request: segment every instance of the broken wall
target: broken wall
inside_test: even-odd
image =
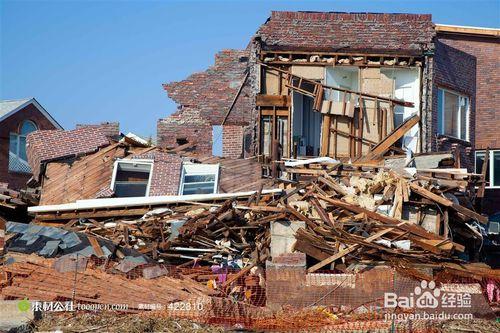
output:
[[[209,121],[202,117],[199,110],[191,107],[185,107],[168,117],[163,119],[159,119],[157,125],[157,145],[160,147],[168,147],[172,148],[185,143],[196,143],[195,151],[202,155],[212,155],[212,126]]]
[[[182,137],[198,141],[196,151],[205,154],[211,154],[212,132],[211,126],[223,125],[244,127],[251,124],[254,107],[253,96],[247,75],[249,58],[249,50],[223,50],[216,55],[214,65],[205,71],[193,74],[183,81],[169,83],[163,85],[169,97],[179,104],[179,111],[168,117],[158,120],[158,144],[163,147],[175,145],[178,138]],[[228,129],[226,131],[226,140],[223,140],[223,151],[226,151],[228,157],[239,155],[235,143],[236,139],[230,139],[231,135],[241,135],[241,131],[236,128]]]

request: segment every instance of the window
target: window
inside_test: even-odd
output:
[[[27,161],[26,146],[26,136],[30,133],[35,131],[38,129],[35,123],[26,119],[21,125],[19,129],[19,133],[10,133],[9,140],[10,138],[9,147],[9,171],[15,172],[26,173],[31,173],[31,169]]]
[[[487,168],[486,175],[487,188],[500,188],[500,150],[494,150],[489,152],[489,159]],[[475,158],[475,172],[479,174],[481,173],[485,158],[485,151],[476,151]]]
[[[111,187],[114,192],[116,197],[141,197],[149,195],[149,191],[151,179],[153,162],[149,160],[120,160],[115,162]]]
[[[197,194],[212,194],[217,192],[219,168],[219,164],[183,164],[179,193],[182,195]]]
[[[443,89],[438,89],[438,131],[440,134],[444,134],[464,140],[469,140],[469,98],[467,97],[451,91]]]

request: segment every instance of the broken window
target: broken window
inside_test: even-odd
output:
[[[487,183],[487,188],[500,188],[500,150],[495,150],[493,151],[489,151],[489,157],[485,180]],[[476,151],[475,156],[475,172],[481,175],[485,157],[486,151]]]
[[[31,169],[27,161],[26,144],[26,138],[28,134],[37,130],[38,129],[35,123],[31,121],[27,120],[22,123],[18,133],[10,133],[9,152],[9,171],[16,172],[27,173],[31,173]]]
[[[182,195],[197,194],[212,194],[217,192],[219,169],[219,164],[183,164],[179,193]]]
[[[114,192],[116,197],[139,197],[148,196],[150,186],[153,162],[149,160],[120,160],[115,162],[111,187]]]
[[[469,122],[468,124],[469,114],[469,98],[454,92],[444,89],[438,89],[438,131],[440,134],[444,134],[464,140],[468,140]]]

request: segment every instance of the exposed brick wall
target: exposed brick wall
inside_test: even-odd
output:
[[[238,126],[224,125],[223,128],[222,149],[223,157],[232,158],[238,158],[242,157],[243,150],[244,130],[244,126]]]
[[[207,120],[212,125],[220,125],[238,92],[245,77],[248,65],[249,50],[224,50],[215,55],[215,64],[204,72],[196,73],[191,75],[183,81],[164,84],[163,87],[167,92],[169,97],[181,106],[195,109],[199,111],[200,116]],[[246,125],[251,121],[252,101],[250,87],[246,84],[240,94],[229,116],[225,122],[229,125]]]
[[[174,195],[178,194],[180,179],[182,169],[182,159],[179,155],[158,151],[155,151],[144,154],[134,156],[134,158],[143,159],[150,159],[154,161],[153,170],[149,195],[151,196]]]
[[[157,145],[160,147],[174,147],[178,145],[178,139],[186,140],[191,143],[195,143],[196,146],[194,150],[202,155],[212,155],[212,127],[209,122],[200,116],[199,110],[187,107],[186,107],[164,119],[160,119],[157,124]]]
[[[386,14],[364,13],[308,12],[297,12],[273,11],[270,18],[260,28],[256,35],[262,39],[264,49],[295,49],[351,52],[349,51],[389,52],[409,54],[420,54],[432,40],[435,33],[433,24],[431,20],[431,15],[425,14]]]
[[[93,152],[100,148],[110,144],[109,140],[105,134],[107,133],[106,128],[102,131],[101,127],[93,126],[86,126],[78,129],[66,131],[62,130],[57,130],[37,131],[29,134],[27,138],[27,153],[28,161],[32,169],[34,178],[38,180],[40,171],[41,163],[45,161],[75,155],[79,155]]]
[[[461,166],[473,172],[474,162],[474,154],[472,148],[475,143],[476,85],[476,58],[473,56],[449,46],[437,40],[435,46],[432,98],[432,136],[431,141],[433,150],[447,151],[457,149],[460,151],[461,159]],[[438,88],[442,87],[451,90],[469,97],[470,108],[469,117],[469,142],[455,139],[449,139],[445,136],[438,136]]]
[[[83,127],[92,128],[99,128],[102,133],[107,136],[112,137],[120,135],[119,122],[104,122],[100,124],[78,124],[76,125],[76,129],[85,128]]]
[[[30,104],[23,109],[3,120],[0,124],[0,182],[8,183],[10,188],[19,189],[26,187],[26,182],[31,178],[31,174],[11,172],[8,169],[10,133],[13,132],[18,133],[22,122],[26,120],[30,120],[34,122],[40,130],[52,130],[57,128],[32,104]]]

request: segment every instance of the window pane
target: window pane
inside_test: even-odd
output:
[[[115,186],[114,190],[116,198],[117,197],[142,197],[146,195],[147,185],[147,183],[116,183]]]
[[[33,122],[29,121],[25,121],[22,126],[19,134],[26,135],[30,133],[37,130],[37,128],[36,126]]]
[[[211,174],[207,175],[186,175],[184,178],[184,183],[188,183],[203,182],[214,182],[215,180],[215,176],[214,174]]]
[[[460,126],[460,138],[464,140],[468,139],[466,135],[467,121],[468,121],[467,117],[468,103],[468,98],[462,97],[460,99],[460,119],[461,117]]]
[[[183,190],[183,195],[196,194],[209,194],[214,193],[214,182],[209,182],[211,183],[191,184],[185,184]]]
[[[114,190],[116,197],[139,197],[146,196],[148,183],[152,166],[147,163],[132,163],[118,162],[117,171],[115,177],[115,181]]]
[[[9,147],[9,151],[14,154],[17,155],[17,146],[18,142],[17,139],[17,135],[13,134],[10,134],[10,140]]]
[[[25,161],[27,161],[26,150],[26,137],[22,136],[19,136],[19,158],[20,158]]]
[[[458,109],[459,105],[458,96],[449,92],[445,91],[444,119],[444,134],[456,137],[458,136]]]
[[[493,174],[494,186],[500,186],[500,151],[497,151],[493,152]]]
[[[476,165],[475,172],[479,174],[483,173],[482,172],[482,169],[485,157],[485,152],[476,152],[476,158],[475,167]],[[486,175],[487,186],[489,186],[489,176],[490,172],[489,169],[490,169],[488,164]]]

